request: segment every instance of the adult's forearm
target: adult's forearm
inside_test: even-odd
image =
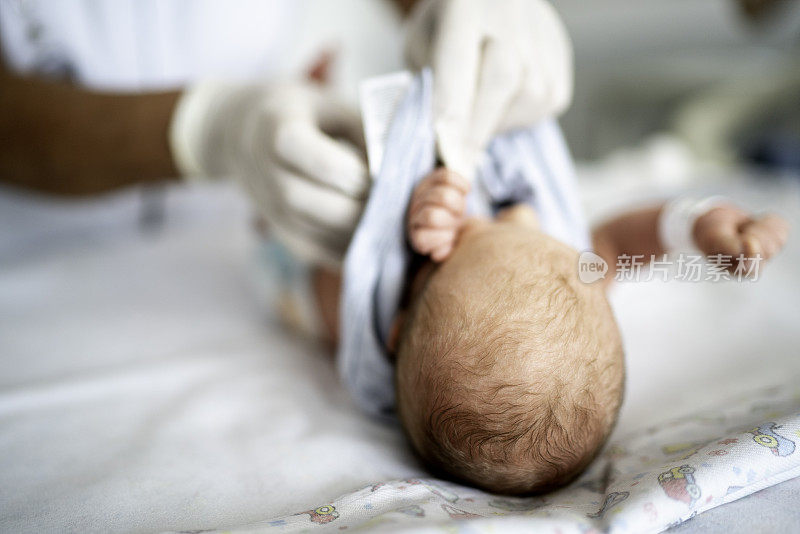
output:
[[[92,92],[70,84],[17,76],[4,70],[0,76],[0,181],[51,193],[76,195],[97,193],[136,183],[161,181],[177,176],[168,143],[168,126],[179,93],[119,94]]]

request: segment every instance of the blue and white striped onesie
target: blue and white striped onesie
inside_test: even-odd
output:
[[[386,350],[386,341],[399,304],[412,251],[407,246],[404,219],[407,206],[416,184],[435,167],[435,144],[432,115],[432,77],[430,71],[424,71],[414,81],[395,113],[389,130],[381,169],[373,184],[368,201],[345,258],[340,316],[340,341],[337,362],[341,378],[359,406],[370,414],[392,416],[394,409],[394,367]],[[586,250],[590,246],[588,229],[580,208],[572,162],[559,128],[554,121],[545,121],[533,127],[505,134],[492,141],[479,167],[476,182],[467,200],[468,214],[492,215],[501,206],[511,203],[529,203],[539,216],[542,231],[579,250]]]

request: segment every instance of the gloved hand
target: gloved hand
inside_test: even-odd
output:
[[[174,115],[170,136],[175,161],[184,174],[215,177],[232,175],[243,182],[272,233],[302,259],[313,263],[334,266],[340,263],[363,206],[368,179],[359,114],[323,88],[309,83],[288,82],[264,86],[237,86],[208,83],[191,88],[183,95]]]
[[[432,67],[434,74],[435,128],[439,153],[446,165],[469,179],[473,178],[478,157],[492,137],[507,130],[532,125],[544,118],[558,115],[567,109],[572,99],[573,63],[571,43],[559,16],[546,0],[425,0],[416,7],[410,22],[406,48],[407,60],[413,68]]]

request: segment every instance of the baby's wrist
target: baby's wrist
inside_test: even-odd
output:
[[[658,221],[658,239],[662,249],[667,252],[681,252],[697,250],[698,246],[694,234],[694,229],[699,218],[716,208],[732,204],[723,196],[714,196],[702,198],[683,196],[667,202],[662,209]]]

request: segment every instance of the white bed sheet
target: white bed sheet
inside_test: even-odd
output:
[[[227,184],[167,190],[166,223],[160,232],[139,232],[140,198],[135,190],[92,202],[57,203],[3,190],[0,198],[0,529],[4,531],[147,532],[236,526],[305,511],[347,493],[381,481],[425,476],[408,452],[398,431],[362,418],[338,384],[331,361],[322,348],[295,339],[275,327],[266,308],[257,296],[248,211],[240,196]],[[800,373],[800,286],[795,269],[800,261],[800,240],[795,233],[788,250],[757,285],[638,284],[617,286],[613,299],[626,341],[628,357],[627,395],[617,436],[763,385],[792,383]],[[798,222],[797,184],[777,187],[746,187],[754,206],[776,206]],[[596,194],[595,207],[610,203]]]

